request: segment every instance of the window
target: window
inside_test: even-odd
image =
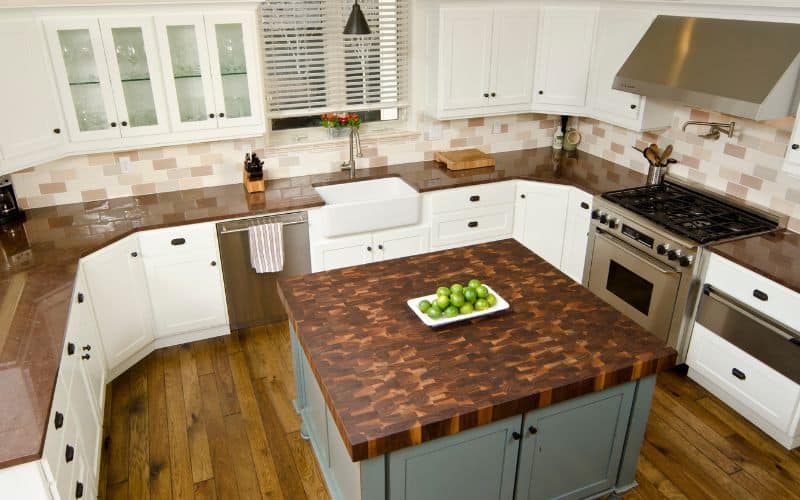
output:
[[[275,130],[317,125],[318,121],[313,118],[324,112],[362,112],[367,121],[397,116],[397,109],[407,106],[408,40],[408,0],[360,0],[360,5],[371,27],[372,35],[346,36],[342,32],[354,0],[266,0],[261,6],[264,35],[264,54],[266,77],[267,112]]]

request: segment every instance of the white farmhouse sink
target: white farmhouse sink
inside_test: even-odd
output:
[[[420,220],[421,202],[420,194],[397,176],[377,179],[356,181],[317,187],[315,188],[326,204],[321,210],[324,220],[322,232],[324,236],[330,237],[375,231],[395,227],[415,224]]]

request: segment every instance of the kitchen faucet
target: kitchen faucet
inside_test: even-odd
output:
[[[350,127],[349,142],[349,161],[342,163],[341,168],[343,170],[349,170],[350,178],[354,178],[356,173],[356,157],[363,157],[362,153],[358,128],[352,126]]]

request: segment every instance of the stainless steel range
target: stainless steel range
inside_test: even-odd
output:
[[[613,306],[678,350],[678,361],[683,363],[688,347],[687,331],[699,292],[698,261],[706,244],[771,231],[780,227],[785,220],[771,214],[752,211],[670,180],[658,185],[645,186],[605,193],[595,198],[584,275],[584,285]]]

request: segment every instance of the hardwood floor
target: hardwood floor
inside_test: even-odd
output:
[[[156,351],[109,385],[104,423],[104,444],[101,464],[99,497],[105,499],[280,499],[330,499],[308,441],[299,436],[300,421],[293,408],[294,389],[288,333],[285,323],[236,332],[230,336]],[[800,451],[788,452],[688,378],[673,372],[660,374],[637,474],[640,486],[626,494],[626,498],[800,498]]]

